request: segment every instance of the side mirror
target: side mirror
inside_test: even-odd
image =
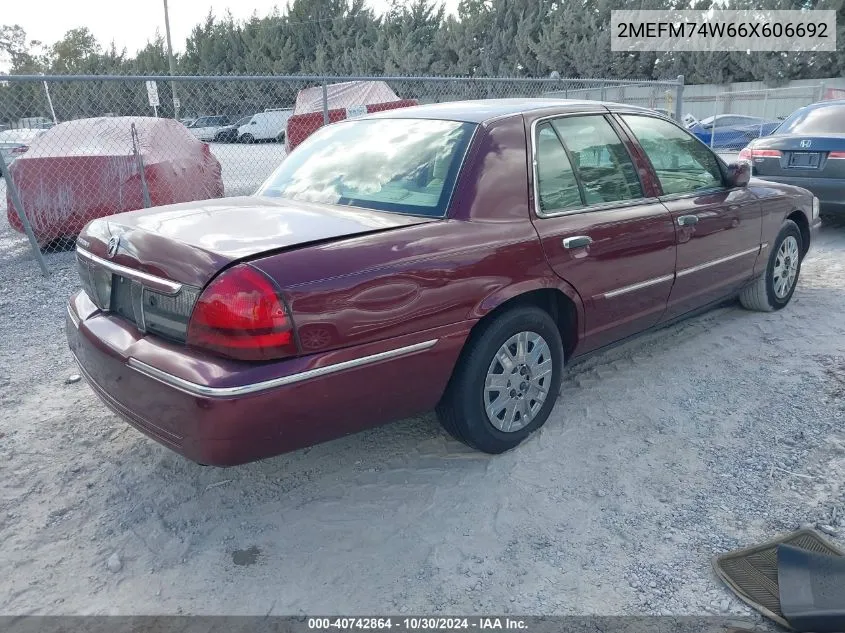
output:
[[[751,175],[751,167],[749,163],[743,161],[730,163],[727,168],[727,179],[729,187],[744,187],[748,185]]]

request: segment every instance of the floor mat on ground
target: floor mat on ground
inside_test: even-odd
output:
[[[779,598],[777,549],[780,544],[788,545],[824,555],[843,556],[843,552],[812,529],[803,529],[774,539],[766,543],[716,556],[712,562],[715,573],[740,599],[759,612],[787,628],[792,628],[784,617]]]

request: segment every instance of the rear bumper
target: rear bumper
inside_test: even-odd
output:
[[[311,356],[259,364],[227,361],[149,337],[121,319],[99,312],[82,292],[68,302],[67,340],[85,378],[105,404],[131,425],[167,447],[198,463],[220,466],[235,465],[287,452],[431,409],[441,397],[472,323],[466,322],[394,339]]]
[[[782,176],[760,176],[755,174],[754,177],[764,180],[792,185],[804,188],[810,191],[819,199],[822,212],[831,213],[845,213],[845,180],[836,179]]]

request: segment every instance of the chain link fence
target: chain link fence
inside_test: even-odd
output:
[[[683,119],[689,130],[710,146],[715,151],[728,157],[741,151],[751,140],[770,134],[794,111],[804,106],[823,100],[826,95],[824,84],[752,90],[726,91],[718,93],[712,97],[687,100],[687,106],[698,113],[698,117],[688,112]]]
[[[654,108],[676,117],[682,110],[683,81],[619,81],[603,79],[446,78],[438,77],[254,77],[0,76],[0,168],[5,174],[0,193],[0,259],[26,256],[27,241],[47,274],[43,255],[70,249],[77,234],[92,219],[145,207],[228,196],[251,195],[271,174],[292,148],[325,124],[375,111],[429,103],[473,99],[538,97],[607,100]]]

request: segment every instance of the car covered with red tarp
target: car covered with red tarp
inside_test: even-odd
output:
[[[101,117],[69,121],[55,126],[31,143],[28,151],[8,168],[18,191],[23,208],[39,243],[45,244],[55,239],[76,236],[89,220],[145,207],[141,166],[152,206],[222,197],[224,192],[220,164],[206,144],[194,138],[179,121],[149,117]],[[11,193],[7,191],[7,214],[11,226],[22,233],[24,228],[11,199]],[[133,124],[138,136],[133,141]]]

